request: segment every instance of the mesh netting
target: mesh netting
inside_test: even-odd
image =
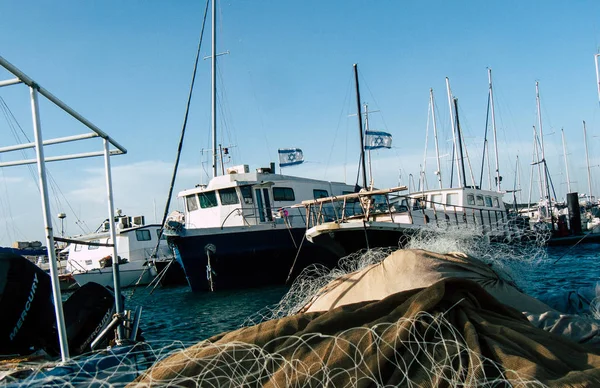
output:
[[[441,385],[456,386],[545,386],[540,383],[494,362],[469,348],[460,332],[446,318],[445,313],[433,314],[421,312],[412,317],[368,327],[355,327],[334,336],[314,333],[297,336],[279,336],[273,342],[286,342],[286,357],[278,351],[268,351],[272,343],[257,345],[241,342],[214,343],[207,340],[195,345],[178,341],[147,342],[75,358],[64,365],[36,361],[30,364],[19,360],[3,363],[0,386],[94,386],[101,387],[126,386],[156,362],[176,353],[179,361],[172,365],[172,372],[185,363],[181,374],[177,373],[166,381],[147,374],[144,384],[179,386],[259,386],[267,382],[275,386],[386,386],[390,367],[403,386]],[[493,242],[476,231],[462,228],[446,228],[442,234],[432,229],[416,233],[408,240],[401,243],[408,248],[422,248],[439,253],[460,252],[480,258],[516,281],[512,268],[543,259],[546,254],[542,246],[544,235],[511,244]],[[303,270],[288,292],[277,305],[270,307],[247,319],[242,326],[246,327],[270,320],[288,317],[297,313],[313,299],[325,285],[341,276],[380,262],[396,249],[380,248],[358,252],[340,260],[338,267],[333,270],[318,266],[311,266]],[[327,357],[313,347],[316,341],[331,340],[332,347]],[[380,360],[381,369],[374,368],[365,361],[374,355]],[[368,339],[373,345],[366,348],[360,344]],[[203,357],[197,358],[198,347],[203,349]],[[190,376],[189,367],[195,371]]]

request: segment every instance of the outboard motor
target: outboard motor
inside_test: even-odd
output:
[[[92,350],[90,346],[94,340],[111,321],[116,310],[114,299],[114,294],[105,287],[96,283],[90,282],[76,290],[71,296],[63,305],[69,347],[71,355],[78,355]],[[108,345],[109,341],[114,339],[114,335],[109,335],[103,341],[102,346]]]
[[[22,256],[12,253],[0,253],[0,309],[2,317],[0,321],[0,355],[26,355],[39,348],[57,349],[58,345],[54,307],[52,300],[51,283],[50,276],[34,264]]]

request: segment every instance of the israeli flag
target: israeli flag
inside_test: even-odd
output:
[[[301,149],[297,148],[289,148],[285,149],[278,149],[279,157],[279,163],[280,167],[285,167],[289,166],[296,165],[303,163],[303,153]]]
[[[366,131],[366,135],[365,148],[366,150],[370,150],[384,148],[391,148],[392,142],[392,136],[390,133],[379,131]]]

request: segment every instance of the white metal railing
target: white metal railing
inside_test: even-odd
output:
[[[38,164],[38,177],[40,182],[42,207],[46,234],[46,245],[53,248],[55,242],[52,225],[45,162],[75,159],[100,156],[104,156],[104,162],[108,203],[109,220],[113,217],[114,211],[110,156],[120,154],[124,154],[128,151],[108,135],[22,72],[16,67],[0,56],[0,65],[14,75],[17,78],[0,81],[0,87],[22,84],[27,85],[29,89],[35,142],[31,143],[11,146],[0,148],[0,153],[11,152],[24,149],[33,148],[37,154],[35,159],[22,160],[0,163],[0,167],[5,167],[32,164]],[[38,99],[39,94],[80,122],[93,132],[86,134],[43,140]],[[56,256],[54,249],[48,249],[52,288],[62,362],[65,362],[69,357],[69,351],[63,311]],[[101,151],[70,154],[45,158],[44,147],[50,145],[78,141],[97,137],[103,138],[103,146]],[[113,266],[116,312],[121,316],[124,312],[123,304],[120,296],[120,285],[118,265]],[[112,225],[110,229],[112,241],[116,241],[116,232]],[[122,326],[118,326],[118,339],[123,338]],[[114,243],[113,248],[114,257],[117,257],[117,247]],[[117,149],[111,150],[110,145]]]

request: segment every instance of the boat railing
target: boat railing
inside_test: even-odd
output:
[[[357,193],[302,202],[305,208],[309,228],[329,222],[342,223],[358,219],[371,222],[389,222],[446,228],[455,227],[472,229],[482,234],[499,234],[504,235],[516,233],[519,228],[518,223],[513,221],[509,215],[507,210],[502,208],[486,208],[475,206],[448,204],[398,193],[398,189],[389,189]]]
[[[300,210],[294,206],[262,208],[258,206],[254,206],[250,207],[247,206],[243,207],[238,207],[230,211],[221,223],[220,228],[222,229],[226,227],[226,222],[235,217],[241,217],[243,226],[250,226],[268,223],[275,224],[285,224],[289,227],[296,226],[305,226],[306,224],[304,215]]]

